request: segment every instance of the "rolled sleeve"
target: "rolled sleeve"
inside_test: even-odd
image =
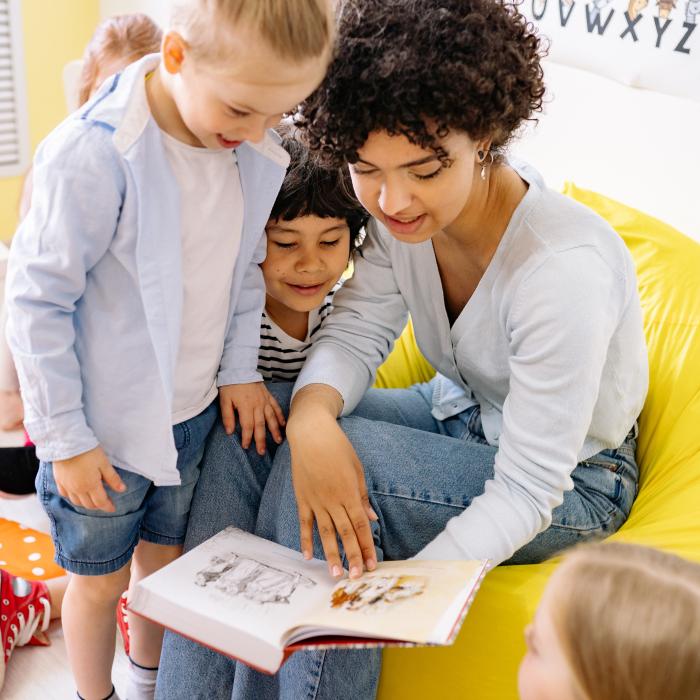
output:
[[[44,142],[38,151],[33,171],[34,185],[32,205],[13,242],[8,266],[7,293],[7,338],[17,368],[25,410],[25,425],[41,459],[68,459],[97,445],[97,439],[87,423],[83,409],[83,388],[80,367],[75,348],[75,310],[85,290],[87,275],[108,249],[116,230],[125,187],[125,178],[120,158],[111,143],[111,131],[76,118],[65,123]]]

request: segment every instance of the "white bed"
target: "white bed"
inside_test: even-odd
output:
[[[630,17],[630,8],[636,3],[644,4],[647,0],[594,0],[589,5],[569,0],[526,0],[521,9],[527,14],[543,16],[539,24],[542,33],[551,40],[550,57],[544,64],[548,91],[544,113],[538,125],[529,127],[511,150],[541,170],[549,185],[558,189],[567,179],[582,187],[596,191],[662,219],[690,237],[700,241],[700,28],[685,19],[697,0],[679,0],[667,17],[659,16],[664,6],[651,3],[635,17]],[[607,29],[601,37],[596,27],[587,31],[597,6],[601,26],[608,20]],[[662,32],[662,41],[657,49],[658,27]],[[628,25],[634,21],[635,42]]]

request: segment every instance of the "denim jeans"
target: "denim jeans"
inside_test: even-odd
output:
[[[444,529],[445,525],[483,492],[485,482],[493,476],[496,450],[484,438],[478,405],[446,421],[438,421],[430,414],[432,388],[429,383],[404,390],[370,390],[352,415],[339,420],[363,464],[371,504],[380,519],[372,525],[378,560],[410,558]],[[375,698],[382,657],[378,650],[296,652],[275,676],[266,676],[169,632],[165,641],[158,682],[157,698],[200,698],[234,700],[301,699],[330,700],[345,696],[362,699]],[[262,458],[252,450],[244,451],[235,437],[228,437],[218,425],[210,435],[192,508],[185,549],[195,546],[231,523],[292,548],[299,549],[299,528],[291,475],[288,444],[277,447],[268,439],[269,452]],[[572,474],[574,487],[553,512],[552,525],[517,552],[508,563],[537,563],[561,550],[586,539],[604,537],[618,529],[626,519],[637,491],[638,473],[634,457],[636,426],[619,449],[604,451],[577,466]],[[269,387],[286,412],[292,385],[272,383]],[[316,536],[314,556],[323,557],[320,541]]]
[[[127,489],[123,492],[116,492],[106,486],[106,490],[115,507],[114,512],[83,508],[60,496],[54,477],[52,462],[42,462],[36,480],[37,493],[49,517],[54,544],[56,562],[68,571],[82,575],[103,575],[117,571],[129,563],[139,539],[162,545],[177,545],[182,543],[185,537],[193,492],[200,473],[199,465],[203,455],[206,439],[217,416],[217,402],[213,402],[197,416],[172,426],[175,445],[178,452],[177,465],[181,480],[180,485],[156,486],[147,478],[118,467],[114,467]]]

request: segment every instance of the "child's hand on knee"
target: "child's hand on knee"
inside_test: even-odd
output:
[[[276,443],[279,444],[283,441],[280,427],[285,425],[284,415],[277,401],[270,393],[262,382],[248,384],[228,385],[220,387],[219,394],[223,424],[226,431],[229,435],[235,431],[236,423],[235,412],[237,412],[241,430],[241,444],[244,449],[248,448],[254,438],[257,451],[262,456],[266,451],[265,432],[267,427]]]
[[[69,459],[53,462],[53,471],[59,494],[74,504],[89,509],[97,509],[109,512],[114,512],[115,508],[104,487],[103,481],[115,491],[122,492],[127,489],[117,472],[100,446]]]

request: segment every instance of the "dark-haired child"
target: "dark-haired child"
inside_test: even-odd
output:
[[[282,384],[296,379],[313,344],[317,332],[332,309],[333,296],[353,252],[360,245],[368,215],[353,194],[347,169],[323,167],[311,158],[305,145],[298,140],[296,130],[284,125],[276,129],[282,137],[281,144],[290,155],[290,163],[267,224],[267,257],[261,265],[267,292],[265,308],[262,318],[258,371],[267,380],[279,383],[268,385],[272,394],[288,395],[291,384]],[[202,462],[203,488],[195,491],[189,516],[194,527],[187,530],[185,550],[190,550],[230,524],[252,532],[257,508],[271,464],[270,451],[261,457],[252,482],[231,479],[230,475],[248,462],[239,440],[226,434],[222,425],[214,425]],[[204,688],[209,693],[218,683],[207,672],[207,668],[215,668],[225,686],[227,676],[221,665],[233,672],[233,661],[176,634],[166,632],[158,679],[158,697],[191,697]],[[211,510],[209,503],[220,498],[227,507]]]
[[[300,142],[291,128],[281,128],[282,145],[290,154],[291,162],[267,225],[267,257],[261,265],[267,290],[266,303],[261,325],[261,344],[257,369],[266,380],[291,381],[296,378],[312,345],[314,336],[332,308],[332,300],[352,253],[359,244],[368,215],[354,196],[347,170],[323,168],[310,158],[307,148]]]

